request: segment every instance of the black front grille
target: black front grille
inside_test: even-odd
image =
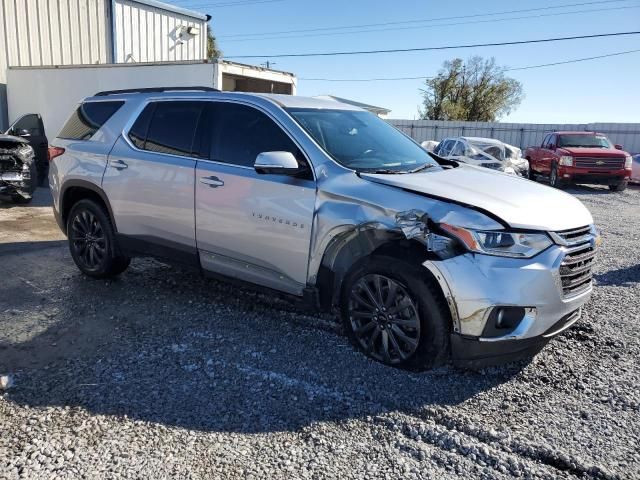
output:
[[[575,167],[594,169],[620,169],[624,168],[624,158],[616,157],[575,157]]]

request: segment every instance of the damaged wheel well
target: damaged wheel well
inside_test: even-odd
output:
[[[103,207],[109,215],[115,230],[115,223],[110,206],[103,192],[99,191],[97,187],[93,186],[87,186],[83,184],[81,185],[73,185],[66,187],[62,196],[61,207],[62,224],[66,230],[67,221],[69,213],[74,205],[79,201],[84,199],[88,199],[92,200]]]
[[[421,266],[426,260],[437,259],[436,255],[428,251],[425,245],[414,239],[406,239],[401,233],[390,231],[371,230],[348,235],[335,239],[332,245],[326,251],[317,276],[316,286],[318,290],[321,307],[326,310],[331,310],[339,304],[343,282],[349,272],[360,264],[375,256],[390,257],[411,265]],[[447,306],[445,295],[439,283],[430,270],[423,268],[423,276],[440,303]]]

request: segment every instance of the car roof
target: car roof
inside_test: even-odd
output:
[[[473,142],[477,142],[488,143],[498,145],[502,145],[505,143],[501,141],[496,139],[481,137],[468,137],[464,136],[466,137],[458,137],[465,140]]]
[[[87,97],[84,101],[128,100],[133,98],[138,99],[149,98],[160,99],[165,98],[170,99],[183,98],[187,99],[192,98],[231,99],[243,99],[260,98],[265,99],[284,108],[300,108],[363,111],[361,108],[334,100],[322,99],[311,97],[277,94],[234,92],[224,92],[202,91],[195,90],[191,91],[139,92],[125,92],[119,93],[115,91],[107,95],[103,95]]]

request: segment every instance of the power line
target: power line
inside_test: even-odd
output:
[[[346,51],[324,52],[276,54],[260,55],[235,55],[225,56],[225,58],[232,59],[261,58],[292,58],[309,57],[363,55],[370,54],[393,53],[400,53],[424,51],[433,51],[485,47],[508,46],[514,45],[546,43],[573,40],[599,38],[638,35],[640,31],[632,31],[630,32],[621,32],[563,37],[503,42],[496,42],[477,44],[447,45],[445,46],[392,49],[360,51]]]
[[[289,33],[304,33],[324,31],[331,31],[358,28],[386,26],[442,21],[443,20],[457,20],[467,18],[474,18],[498,15],[504,15],[565,8],[600,4],[621,3],[629,0],[601,0],[597,1],[593,1],[567,4],[543,7],[531,8],[479,14],[461,15],[423,19],[418,19],[399,21],[377,23],[361,24],[333,27],[325,27],[282,31],[260,32],[255,32],[240,34],[223,35],[218,38],[231,38],[253,36],[286,34]]]
[[[396,27],[356,30],[298,35],[275,36],[269,37],[251,38],[229,39],[224,43],[239,42],[245,42],[284,39],[304,38],[328,36],[334,37],[338,35],[350,35],[364,33],[376,33],[380,32],[404,30],[421,29],[476,24],[492,23],[528,19],[551,17],[608,11],[612,11],[632,9],[639,9],[640,5],[635,6],[630,6],[612,7],[561,12],[513,17],[481,20],[476,20],[428,25],[418,25],[402,27]]]
[[[632,50],[601,55],[556,62],[519,67],[508,68],[504,70],[505,72],[526,70],[553,66],[569,64],[623,55],[640,52],[640,48],[635,50]],[[415,77],[395,77],[373,78],[345,79],[321,78],[300,78],[300,80],[309,81],[344,82],[363,82],[386,81],[419,80],[424,80],[433,78],[435,77],[421,76]]]

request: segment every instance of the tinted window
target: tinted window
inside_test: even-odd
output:
[[[551,134],[547,134],[544,138],[542,144],[541,143],[542,148],[546,148],[548,144],[548,142],[551,136]]]
[[[58,135],[60,138],[76,140],[89,140],[104,124],[124,103],[123,101],[106,101],[104,102],[87,102],[82,104],[78,108],[71,116]]]
[[[147,133],[144,149],[160,153],[180,155],[191,155],[194,136],[198,122],[203,106],[203,102],[193,102],[172,101],[168,102],[157,102]]]
[[[254,108],[243,105],[230,103],[220,103],[211,105],[215,112],[212,128],[211,159],[217,161],[238,165],[252,167],[259,153],[273,151],[283,151],[292,152],[300,161],[300,154],[298,148],[282,129],[263,113]]]
[[[155,109],[156,104],[154,103],[147,106],[139,116],[130,130],[128,135],[133,144],[140,149],[144,149],[144,145],[146,138],[151,118]]]
[[[549,148],[555,145],[556,141],[556,135],[551,135],[549,138],[547,148]]]
[[[27,114],[21,118],[16,122],[12,128],[12,132],[15,134],[20,134],[26,130],[30,135],[36,136],[43,135],[40,118],[37,114]]]
[[[612,148],[612,144],[605,136],[599,135],[571,134],[573,135],[560,135],[558,138],[558,146],[563,147],[574,147],[597,148],[605,148],[607,149]]]

